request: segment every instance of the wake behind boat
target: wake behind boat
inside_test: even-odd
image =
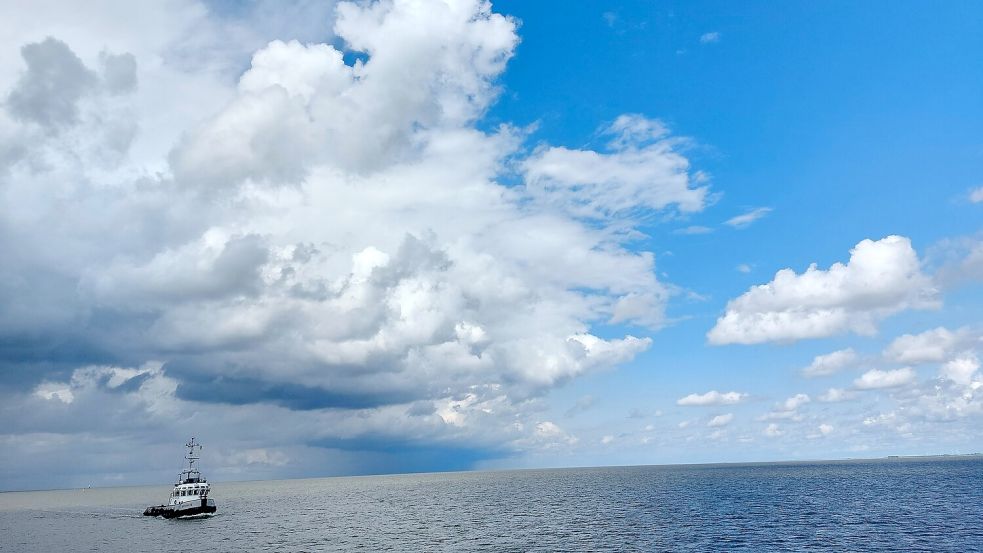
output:
[[[179,474],[179,478],[172,491],[168,504],[148,507],[143,514],[147,516],[160,516],[167,518],[187,517],[203,515],[209,515],[216,512],[217,508],[214,500],[208,497],[210,486],[193,464],[200,458],[194,455],[196,447],[200,451],[201,445],[195,442],[194,436],[185,447],[189,447],[189,453],[185,458],[188,462],[188,467]]]

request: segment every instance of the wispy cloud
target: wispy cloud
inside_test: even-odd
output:
[[[983,203],[983,186],[974,189],[970,191],[969,196],[969,200],[973,203]]]
[[[751,210],[741,215],[733,217],[724,222],[729,226],[740,229],[746,228],[772,211],[772,208],[766,207],[760,207]]]
[[[712,233],[714,228],[704,226],[696,225],[686,227],[674,230],[673,233],[680,235],[696,235]]]
[[[854,381],[855,388],[865,390],[891,388],[907,385],[915,380],[917,374],[909,367],[899,368],[901,369],[889,370],[883,370],[873,369],[866,372],[859,378]]]
[[[734,416],[731,412],[726,414],[718,415],[713,417],[707,424],[708,427],[722,427],[727,425],[733,420]]]
[[[855,351],[851,348],[847,348],[822,355],[816,356],[810,365],[801,371],[802,375],[808,378],[831,375],[837,373],[842,369],[857,362],[858,357]]]
[[[699,40],[701,44],[707,44],[716,43],[720,41],[721,35],[719,32],[707,32],[700,36]]]
[[[565,413],[566,418],[572,417],[584,412],[588,411],[594,407],[596,403],[596,398],[590,395],[586,395],[579,398]]]

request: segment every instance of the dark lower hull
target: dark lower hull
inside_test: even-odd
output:
[[[188,517],[215,513],[217,508],[213,501],[203,499],[199,504],[196,500],[192,505],[190,502],[177,505],[162,505],[149,507],[143,512],[144,516],[158,516],[168,518]]]

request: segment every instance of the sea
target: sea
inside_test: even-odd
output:
[[[211,483],[219,512],[210,518],[175,520],[141,516],[145,506],[165,501],[170,486],[134,487],[0,493],[0,550],[7,552],[102,551],[124,552],[357,551],[549,552],[568,551],[712,551],[961,552],[983,551],[983,457],[819,462],[617,467],[473,472]]]

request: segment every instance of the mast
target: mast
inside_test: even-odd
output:
[[[196,447],[200,453],[202,447],[201,444],[195,442],[195,437],[192,437],[190,441],[185,445],[189,450],[185,458],[188,462],[188,467],[182,471],[179,477],[179,481],[184,482],[196,482],[200,481],[200,473],[194,466],[195,461],[201,459],[196,454]]]

